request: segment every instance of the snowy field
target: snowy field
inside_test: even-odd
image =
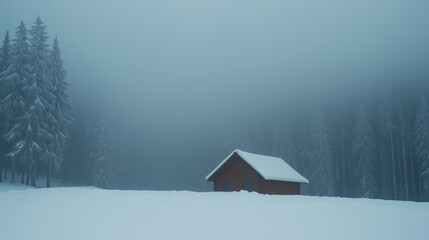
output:
[[[200,239],[208,240],[243,239],[360,239],[429,239],[429,203],[421,203],[377,200],[298,196],[271,196],[245,192],[225,193],[199,193],[183,191],[121,191],[82,187],[39,189],[16,185],[0,184],[0,240],[29,239],[35,240],[98,239]]]

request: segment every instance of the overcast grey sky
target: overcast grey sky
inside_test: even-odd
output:
[[[348,0],[236,1],[218,0],[214,1],[186,0],[121,1],[103,0],[90,1],[26,0],[15,1],[1,0],[0,5],[0,31],[2,35],[8,29],[14,33],[21,19],[30,27],[39,14],[47,26],[50,36],[58,35],[70,86],[71,97],[77,111],[92,101],[101,101],[110,108],[121,125],[126,127],[130,139],[142,142],[134,142],[141,158],[155,162],[166,162],[158,168],[170,168],[174,172],[171,162],[190,163],[192,149],[204,142],[208,144],[236,131],[255,119],[273,117],[280,112],[290,112],[314,98],[337,94],[339,90],[364,86],[369,87],[378,79],[420,77],[429,77],[429,0],[368,0],[354,1]]]

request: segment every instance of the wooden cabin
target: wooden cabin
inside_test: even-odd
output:
[[[214,191],[239,191],[244,190],[249,191],[253,191],[264,194],[293,195],[300,195],[300,183],[308,183],[310,182],[286,163],[283,159],[274,157],[245,152],[237,149],[228,156],[210,173],[206,177],[206,181],[210,181],[214,182]]]

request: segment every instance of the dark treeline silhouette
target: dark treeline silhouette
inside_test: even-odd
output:
[[[302,188],[303,194],[326,196],[361,197],[401,200],[428,201],[429,183],[428,161],[429,157],[429,110],[426,99],[428,92],[426,81],[387,81],[370,89],[361,90],[353,89],[337,96],[321,97],[304,110],[291,113],[274,121],[269,120],[251,128],[246,134],[223,147],[220,156],[225,154],[231,149],[238,147],[248,151],[281,157],[309,179],[310,183]],[[214,166],[216,162],[209,165]]]
[[[71,104],[67,92],[66,73],[63,64],[57,38],[55,37],[51,48],[47,43],[48,37],[45,26],[39,16],[29,31],[22,21],[17,28],[15,38],[11,39],[7,31],[0,52],[0,129],[1,133],[0,144],[1,148],[0,165],[0,182],[9,178],[12,184],[17,182],[17,173],[21,178],[20,183],[35,186],[40,175],[46,176],[46,187],[51,187],[51,174],[62,180],[70,165],[62,166],[64,155],[68,145],[69,129],[73,119],[70,114]],[[90,139],[87,144],[90,149],[85,167],[91,174],[86,183],[106,188],[113,187],[121,163],[116,146],[113,142],[107,122],[107,118],[102,118],[98,113],[84,136],[83,141]]]

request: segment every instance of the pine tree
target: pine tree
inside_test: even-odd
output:
[[[118,180],[123,171],[123,161],[121,152],[117,142],[115,142],[116,137],[114,135],[111,129],[111,125],[110,120],[106,113],[99,113],[95,121],[87,130],[87,135],[90,139],[91,145],[90,159],[92,167],[92,184],[102,188],[116,188],[118,185]]]
[[[414,140],[415,148],[415,152],[417,157],[419,161],[420,177],[423,184],[423,200],[429,200],[429,107],[424,96],[422,94],[420,101],[420,103],[415,123],[414,134],[415,138]]]
[[[290,129],[289,127],[284,138],[284,142],[283,146],[284,150],[284,155],[282,155],[282,156],[287,163],[293,168],[297,170],[299,170],[296,157],[297,157],[297,153],[298,151],[296,146],[292,138],[292,135],[290,131]]]
[[[269,155],[275,156],[279,157],[283,159],[294,169],[299,170],[297,164],[297,149],[292,137],[291,129],[290,129],[289,125],[283,126],[279,124],[276,124],[274,130],[273,143],[268,145],[273,149],[269,153]]]
[[[379,107],[379,125],[383,141],[387,143],[385,149],[387,157],[385,163],[386,170],[384,171],[386,179],[384,181],[388,183],[392,183],[391,189],[393,194],[392,193],[391,199],[398,200],[397,188],[396,163],[395,156],[394,131],[396,127],[395,122],[395,100],[393,95],[390,90],[386,90],[382,95],[381,103]],[[389,178],[389,173],[392,175]]]
[[[49,150],[53,155],[54,157],[48,161],[47,168],[47,187],[50,187],[51,165],[54,165],[54,169],[58,170],[60,168],[63,158],[63,152],[66,140],[68,136],[68,128],[72,120],[72,119],[69,113],[71,106],[67,91],[67,83],[65,82],[66,74],[61,57],[60,49],[59,49],[57,37],[56,37],[53,45],[53,49],[49,57],[50,59],[50,65],[53,95],[54,95],[52,112],[50,113],[54,116],[55,120],[50,127],[50,131],[52,134],[53,138],[49,145]]]
[[[403,179],[401,186],[401,189],[403,193],[403,199],[407,201],[409,200],[410,196],[410,191],[408,171],[408,160],[406,152],[407,150],[407,145],[410,145],[408,139],[406,139],[406,132],[409,126],[407,126],[406,122],[405,108],[404,106],[401,102],[398,107],[399,111],[398,116],[399,114],[399,128],[400,142],[401,144],[399,148],[400,152],[400,157],[402,161],[402,163],[400,167],[402,170],[401,179]]]
[[[328,138],[328,132],[320,109],[316,109],[307,128],[308,130],[302,146],[301,154],[303,159],[306,164],[305,168],[306,168],[304,175],[309,179],[309,185],[306,187],[309,194],[323,196],[333,196],[335,192],[334,187],[334,177],[331,147]]]
[[[0,49],[0,73],[7,69],[10,64],[10,48],[11,48],[9,36],[9,31],[6,31],[5,37],[3,41],[2,47]]]
[[[51,113],[52,109],[53,94],[52,93],[51,74],[49,68],[48,50],[46,28],[39,16],[29,32],[31,36],[30,42],[31,44],[31,54],[30,61],[31,71],[27,83],[22,86],[22,91],[24,95],[25,107],[24,112],[18,119],[20,126],[17,130],[19,131],[19,144],[14,147],[23,153],[26,167],[28,172],[31,168],[31,185],[36,187],[36,181],[37,167],[40,162],[46,163],[53,157],[47,146],[52,140],[52,135],[49,130],[49,126],[54,124],[55,120]]]
[[[11,59],[10,58],[10,50],[11,46],[9,38],[9,32],[7,31],[4,39],[2,47],[0,49],[0,100],[4,98],[9,91],[11,90],[6,82],[2,73],[9,67]],[[7,117],[6,119],[7,113],[3,111],[8,109],[6,107],[4,110],[0,104],[0,136],[4,136],[7,126]],[[3,178],[2,175],[4,165],[3,160],[4,147],[0,151],[1,156],[0,157],[0,181],[1,183]],[[0,137],[0,146],[5,146],[5,142],[3,137]]]
[[[22,136],[28,129],[24,122],[19,122],[23,113],[25,105],[25,98],[22,89],[22,85],[27,84],[30,74],[31,68],[29,64],[30,54],[30,48],[27,41],[27,31],[23,22],[21,22],[16,32],[16,39],[13,40],[13,44],[10,53],[10,64],[8,68],[1,73],[2,85],[7,87],[8,91],[0,103],[3,115],[6,119],[5,123],[7,124],[6,128],[5,139],[11,146],[12,149],[8,149],[8,153],[6,155],[10,160],[12,168],[12,184],[15,179],[15,173],[16,167],[20,165],[23,166],[25,161],[24,146],[24,139]]]
[[[354,130],[354,136],[352,154],[353,158],[355,162],[355,176],[357,180],[356,196],[358,197],[373,198],[377,196],[377,192],[374,161],[374,144],[373,131],[370,126],[368,113],[363,104],[360,105],[359,110],[357,115]]]

